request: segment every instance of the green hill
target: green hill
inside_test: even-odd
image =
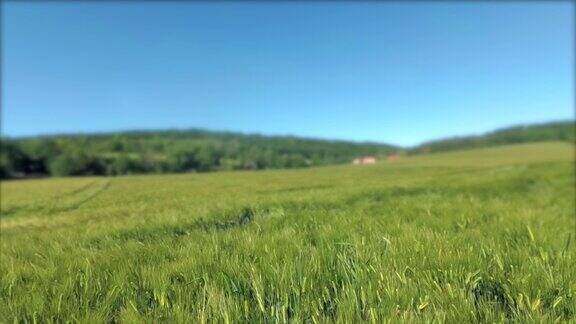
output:
[[[421,153],[468,149],[508,144],[547,141],[565,141],[574,143],[576,140],[576,129],[574,121],[564,121],[562,122],[554,122],[539,124],[514,126],[475,136],[467,136],[444,139],[427,142],[409,150],[410,153]]]
[[[267,136],[197,130],[179,131],[139,131],[114,133],[76,135],[61,135],[26,138],[2,139],[0,157],[0,178],[33,176],[112,175],[155,173],[171,173],[263,169],[295,168],[347,163],[358,156],[371,155],[383,157],[395,152],[420,153],[449,151],[518,143],[545,141],[575,141],[576,129],[573,122],[556,122],[536,125],[512,127],[477,136],[460,137],[429,142],[414,148],[404,148],[387,144],[311,139],[287,136]]]
[[[394,146],[376,143],[361,143],[312,139],[284,136],[265,136],[195,130],[186,131],[140,131],[104,134],[66,135],[29,138],[3,139],[0,163],[0,175],[4,177],[32,175],[114,175],[148,173],[172,173],[196,171],[207,171],[290,168],[345,163],[360,155],[376,155],[381,156],[399,149]]]
[[[514,145],[408,157],[367,165],[345,165],[303,169],[111,177],[74,177],[2,182],[0,217],[0,323],[44,321],[48,322],[123,323],[162,322],[194,323],[211,322],[281,323],[432,322],[464,323],[489,322],[574,322],[576,318],[576,251],[574,247],[575,209],[574,145],[564,142]]]

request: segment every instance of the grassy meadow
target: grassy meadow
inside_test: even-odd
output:
[[[246,171],[194,174],[59,178],[1,182],[0,322],[192,322],[347,322],[368,321],[527,322],[576,321],[576,226],[574,146],[568,143],[548,142],[414,156],[362,166],[346,165],[292,170]]]

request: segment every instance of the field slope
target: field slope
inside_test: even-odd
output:
[[[549,142],[416,156],[369,166],[337,166],[294,170],[115,177],[62,178],[1,182],[0,322],[24,321],[137,322],[187,322],[210,321],[236,322],[337,321],[344,322],[398,320],[483,321],[576,321],[576,283],[574,146],[567,143]]]

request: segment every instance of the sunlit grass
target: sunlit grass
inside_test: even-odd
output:
[[[370,166],[341,166],[298,170],[201,174],[11,181],[2,183],[0,321],[156,322],[161,321],[287,322],[436,320],[453,322],[470,321],[568,321],[576,319],[576,288],[574,147],[563,142],[512,146],[406,158]]]

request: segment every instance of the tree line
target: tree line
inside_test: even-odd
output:
[[[347,163],[358,156],[371,155],[382,156],[401,151],[411,154],[457,150],[516,143],[543,141],[576,141],[576,128],[573,120],[534,125],[510,127],[481,135],[451,138],[428,142],[406,150],[390,145],[375,143],[364,143],[310,139],[286,136],[279,137],[196,130],[176,131],[140,131],[100,134],[47,136],[26,138],[0,138],[0,179],[36,176],[119,175],[152,173],[206,172],[210,171],[291,168]]]
[[[115,175],[154,173],[201,172],[224,170],[242,170],[302,167],[346,163],[355,157],[363,155],[385,155],[398,149],[392,146],[374,143],[362,143],[308,139],[293,137],[272,137],[195,130],[181,131],[130,132],[84,135],[68,135],[22,138],[1,138],[0,177],[7,178],[42,176]]]
[[[574,143],[576,140],[576,129],[574,121],[561,121],[540,124],[516,126],[501,129],[488,133],[482,135],[474,136],[456,137],[428,142],[422,144],[407,151],[413,154],[449,151],[510,144],[545,141],[564,141]]]

